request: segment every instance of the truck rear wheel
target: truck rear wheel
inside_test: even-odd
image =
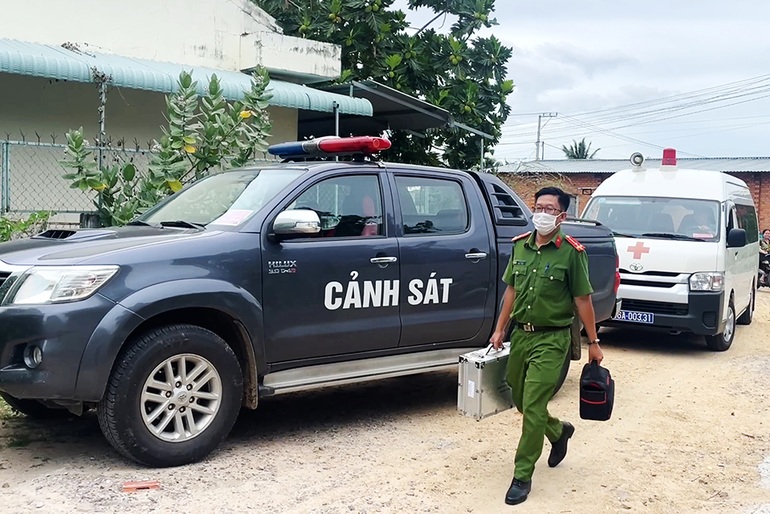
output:
[[[220,444],[232,429],[240,409],[243,392],[242,372],[236,354],[221,338],[212,332],[193,325],[170,325],[148,331],[130,343],[119,357],[108,384],[106,394],[98,406],[99,425],[110,444],[123,455],[146,466],[157,467],[179,466],[202,460]]]
[[[731,296],[728,306],[727,320],[723,332],[712,336],[705,336],[706,343],[708,348],[713,351],[725,351],[730,348],[735,335],[736,323],[736,318],[733,298]]]

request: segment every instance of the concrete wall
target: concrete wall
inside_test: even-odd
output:
[[[65,135],[68,130],[83,127],[87,139],[93,144],[98,131],[98,92],[94,84],[76,83],[0,73],[0,97],[2,104],[0,111],[0,140],[38,142],[38,133],[42,143],[60,145],[66,143]],[[45,210],[66,211],[92,210],[89,196],[70,188],[68,183],[61,177],[65,171],[58,162],[65,157],[61,147],[13,144],[7,146],[10,174],[11,208],[15,211]],[[162,94],[130,89],[112,88],[108,94],[106,113],[106,132],[114,148],[124,139],[126,149],[134,150],[137,142],[142,152],[109,151],[109,158],[132,159],[140,170],[145,169],[151,157],[147,151],[152,140],[161,137],[160,125],[164,125],[165,100]],[[268,140],[270,144],[297,139],[298,112],[292,109],[271,106],[268,110],[272,125],[272,135]],[[60,219],[72,220],[71,216]]]
[[[64,134],[69,130],[82,126],[87,137],[92,140],[98,132],[98,92],[95,84],[59,81],[33,77],[0,73],[0,100],[2,104],[0,111],[0,135],[3,139],[20,140],[24,133],[27,141],[37,141],[35,130],[41,135],[44,142],[51,143],[53,134],[57,143],[65,143]],[[126,145],[133,148],[135,139],[146,150],[150,141],[161,136],[160,126],[165,124],[165,95],[146,91],[118,88],[111,88],[108,94],[106,112],[106,131],[113,143],[125,138]],[[278,107],[269,107],[268,111],[273,127],[273,136],[268,140],[272,143],[296,139],[297,135],[298,114],[296,110]]]
[[[130,3],[98,0],[5,0],[0,18],[0,37],[54,45],[70,42],[86,48],[128,56],[190,65],[211,67],[233,71],[249,69],[261,63],[273,71],[304,78],[304,82],[338,77],[341,69],[341,49],[335,45],[286,36],[272,18],[248,0],[134,0]]]

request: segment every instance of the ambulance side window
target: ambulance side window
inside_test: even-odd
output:
[[[727,216],[727,220],[726,233],[729,233],[730,230],[736,227],[735,215],[735,211],[734,207],[730,207],[729,212]]]
[[[748,205],[738,204],[735,208],[736,211],[738,227],[744,229],[746,232],[748,244],[749,243],[757,242],[759,237],[759,230],[757,217],[755,208]]]

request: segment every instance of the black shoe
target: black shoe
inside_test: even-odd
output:
[[[509,505],[514,505],[522,503],[526,500],[531,489],[531,481],[524,481],[514,478],[508,491],[505,498],[505,503]]]
[[[563,422],[563,428],[562,433],[558,440],[552,443],[551,451],[548,460],[549,467],[556,467],[566,456],[568,448],[568,441],[574,433],[575,429],[571,423],[567,422]]]

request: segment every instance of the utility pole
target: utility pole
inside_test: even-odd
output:
[[[541,143],[541,121],[543,117],[550,118],[556,117],[559,114],[556,112],[551,112],[547,113],[543,113],[538,115],[538,127],[537,131],[536,152],[536,156],[535,160],[540,160],[543,153],[543,146]]]

